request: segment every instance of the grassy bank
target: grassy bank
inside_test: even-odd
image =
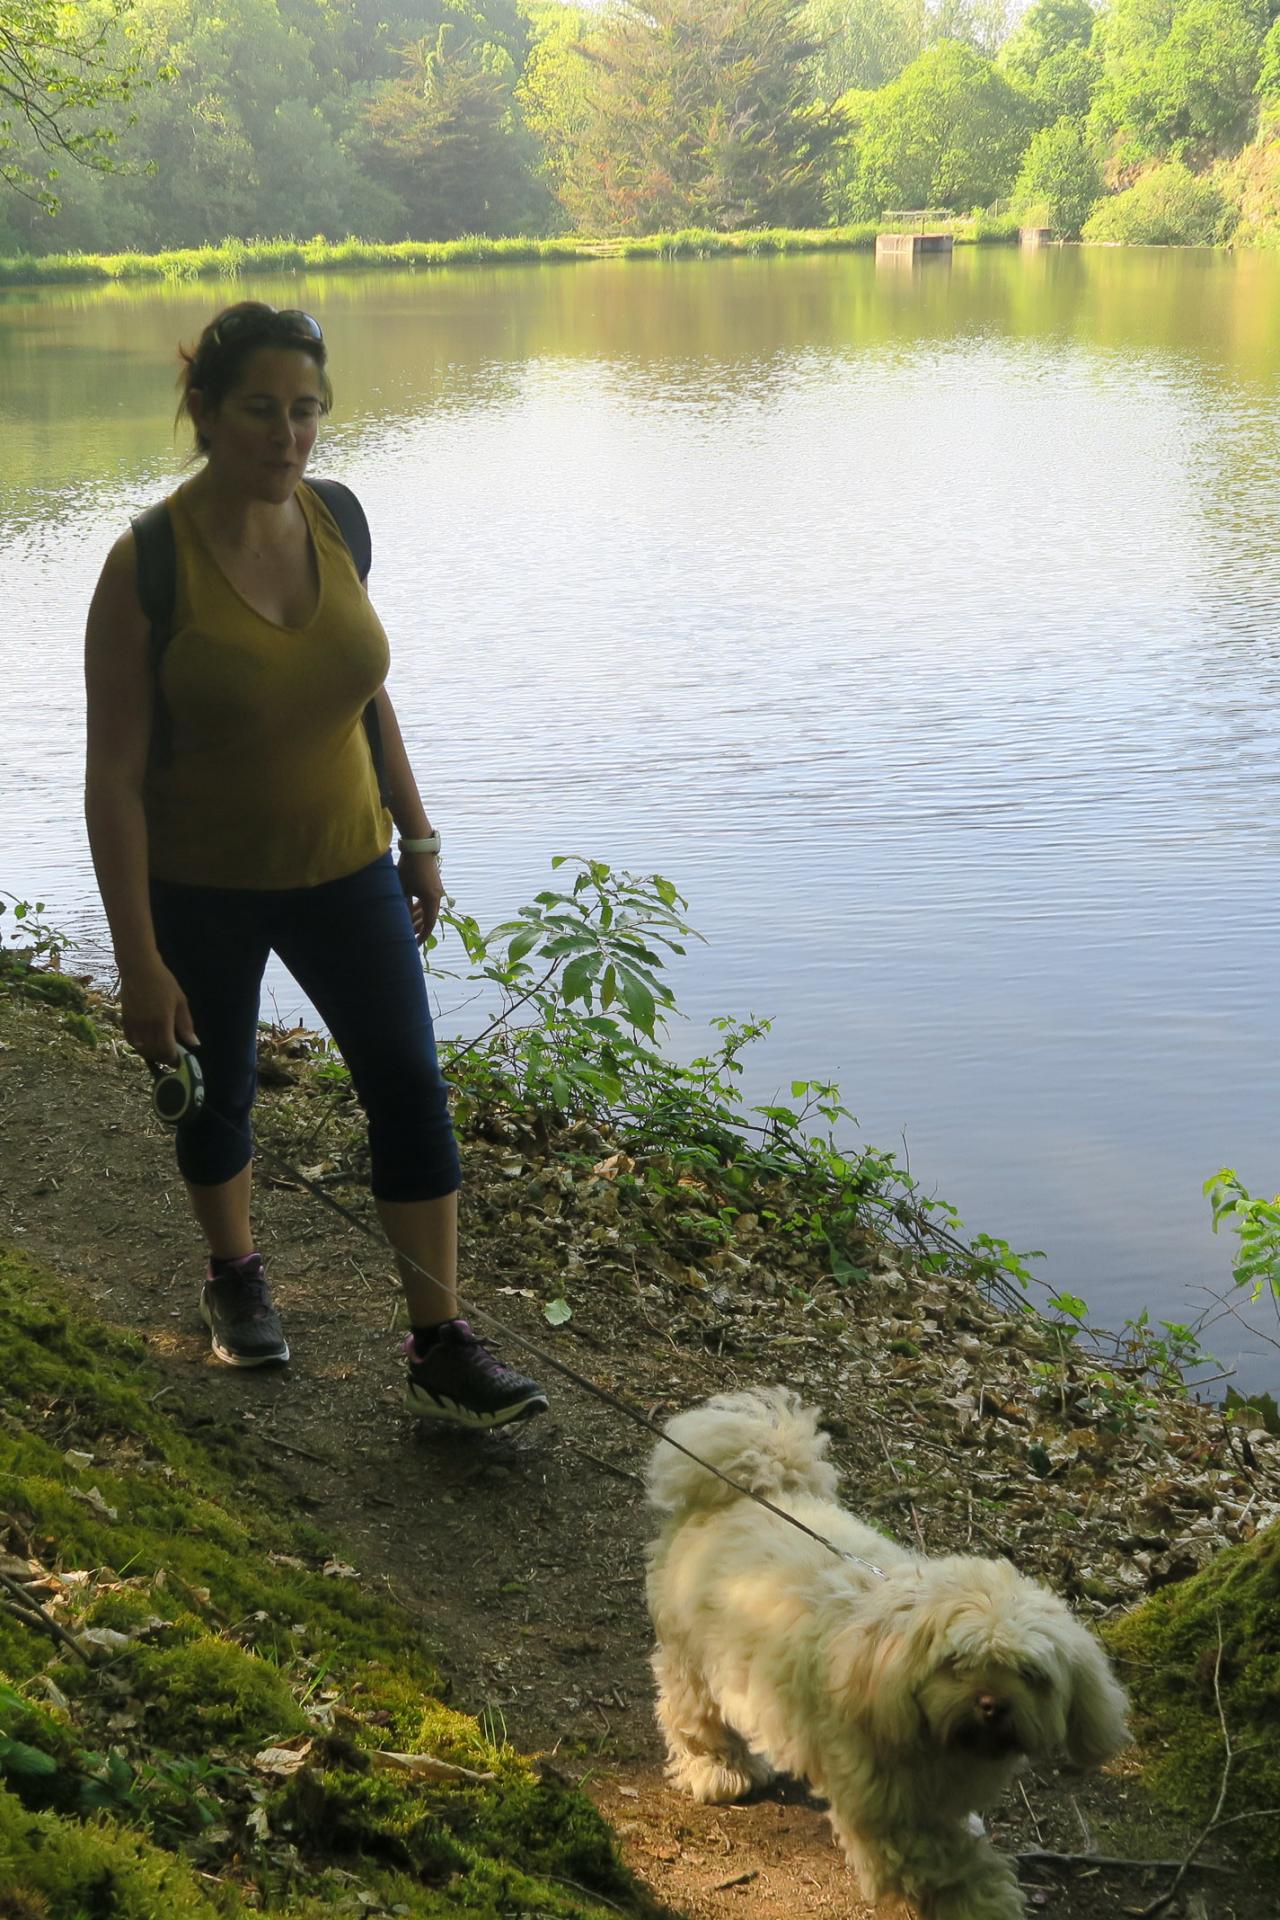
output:
[[[219,245],[154,253],[24,255],[0,259],[0,285],[170,281],[237,277],[245,273],[330,272],[373,269],[410,270],[485,265],[552,264],[610,258],[691,258],[872,249],[877,231],[910,230],[889,222],[813,230],[769,229],[725,234],[697,229],[626,239],[604,240],[576,237],[542,239],[469,237],[447,242],[378,243],[361,241],[227,240]],[[1017,223],[1011,216],[979,216],[953,224],[957,244],[1006,242],[1016,237]]]
[[[270,1484],[242,1458],[232,1429],[186,1431],[139,1344],[70,1314],[29,1259],[0,1250],[0,1912],[27,1920],[78,1920],[89,1913],[125,1920],[227,1919],[249,1909],[299,1917],[371,1911],[482,1920],[524,1911],[576,1920],[656,1911],[619,1865],[609,1831],[586,1800],[439,1702],[439,1674],[419,1628],[338,1561],[317,1531],[282,1512]]]

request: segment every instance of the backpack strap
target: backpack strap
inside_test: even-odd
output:
[[[148,661],[153,683],[153,711],[150,753],[154,765],[167,765],[173,758],[173,722],[163,695],[160,674],[163,657],[172,636],[177,583],[176,541],[166,501],[157,502],[133,519],[139,601],[149,624]],[[362,584],[368,576],[372,555],[371,533],[362,505],[353,490],[334,480],[307,480],[334,519],[349,550]],[[371,700],[364,710],[363,720],[382,805],[390,809],[390,794],[376,703]]]
[[[343,483],[330,479],[309,478],[306,483],[321,500],[332,516],[349,550],[360,581],[364,584],[370,570],[372,555],[371,531],[362,505],[356,494]],[[375,701],[370,701],[365,708],[363,718],[381,803],[390,811],[390,790],[383,751],[379,718]]]
[[[372,551],[371,531],[361,503],[355,493],[343,483],[334,480],[308,478],[306,483],[322,501],[335,521],[351,554],[360,582],[366,582],[371,567]]]
[[[134,536],[139,601],[149,624],[148,659],[153,689],[153,716],[149,754],[154,764],[166,765],[173,759],[173,724],[162,692],[160,674],[162,658],[171,638],[176,594],[177,565],[176,542],[166,501],[157,502],[131,521]]]

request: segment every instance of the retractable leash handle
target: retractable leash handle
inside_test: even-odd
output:
[[[204,1103],[204,1083],[202,1070],[197,1057],[179,1044],[176,1048],[177,1060],[173,1065],[150,1063],[154,1081],[152,1098],[154,1111],[159,1119],[167,1125],[174,1127],[199,1113]]]

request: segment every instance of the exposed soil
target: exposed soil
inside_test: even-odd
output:
[[[65,1031],[56,1012],[6,997],[0,985],[0,1236],[46,1263],[97,1317],[140,1331],[168,1380],[162,1391],[180,1419],[242,1428],[263,1473],[327,1530],[336,1554],[430,1623],[455,1704],[584,1784],[616,1827],[631,1865],[665,1902],[697,1919],[864,1913],[817,1804],[792,1785],[740,1807],[698,1808],[665,1787],[652,1711],[641,1559],[649,1525],[639,1481],[650,1440],[618,1414],[505,1347],[554,1389],[549,1415],[485,1440],[426,1431],[400,1409],[402,1315],[387,1256],[302,1190],[262,1184],[257,1228],[295,1357],[282,1371],[236,1372],[213,1363],[195,1308],[201,1261],[163,1130],[151,1118],[143,1068],[109,1041],[92,1051]],[[851,1505],[932,1549],[1000,1539],[990,1497],[973,1512],[983,1452],[961,1453],[947,1430],[937,1449],[961,1463],[936,1501],[904,1478],[885,1439],[886,1408],[912,1403],[930,1377],[930,1353],[888,1373],[856,1325],[826,1337],[779,1301],[707,1317],[676,1312],[629,1255],[625,1217],[574,1253],[574,1227],[555,1208],[530,1227],[529,1167],[513,1172],[510,1149],[479,1139],[467,1144],[462,1285],[482,1332],[498,1317],[657,1419],[717,1390],[785,1377],[805,1385],[830,1416]],[[1197,1834],[1153,1817],[1130,1764],[1093,1780],[1034,1774],[991,1824],[1000,1847],[1179,1862]],[[1027,1864],[1023,1877],[1033,1906],[1061,1920],[1088,1920],[1141,1910],[1170,1883],[1168,1871]],[[1277,1895],[1232,1854],[1229,1834],[1215,1835],[1166,1912],[1234,1920],[1275,1920]],[[553,1333],[542,1318],[549,1258],[571,1273],[572,1320]],[[1032,1482],[1030,1500],[1043,1506],[1048,1483]],[[263,1137],[273,1129],[269,1094],[261,1114]]]

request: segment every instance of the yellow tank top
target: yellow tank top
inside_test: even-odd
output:
[[[144,792],[152,877],[186,884],[267,890],[317,885],[352,873],[380,856],[390,844],[392,822],[380,799],[362,717],[365,705],[385,680],[390,655],[384,630],[362,589],[348,548],[323,502],[303,483],[297,493],[316,554],[320,593],[314,614],[304,627],[282,627],[258,614],[230,583],[205,544],[179,489],[167,501],[178,553],[173,631],[160,665],[161,690],[172,722],[173,757],[148,771]]]

